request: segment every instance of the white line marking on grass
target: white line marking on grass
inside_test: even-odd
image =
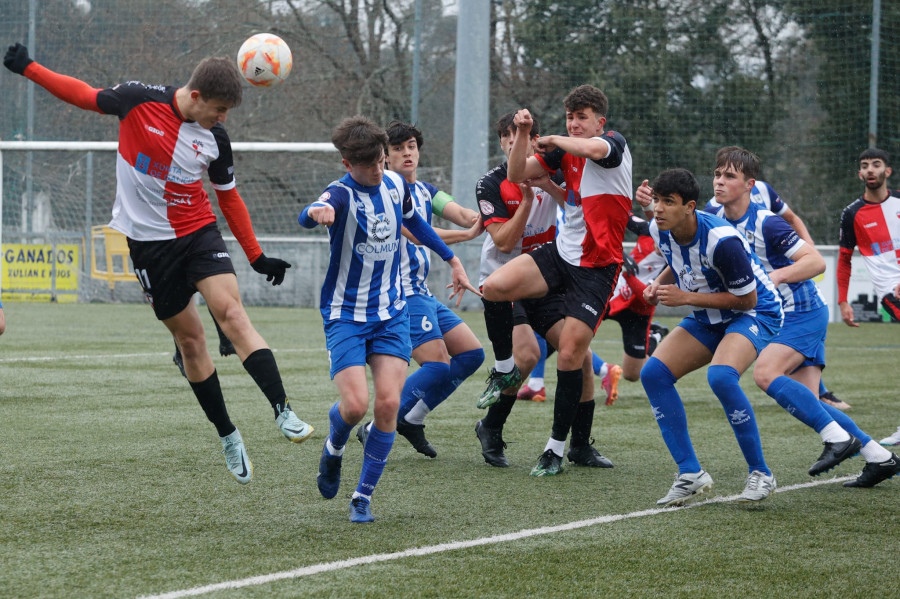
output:
[[[173,352],[151,352],[149,353],[113,354],[92,354],[74,355],[38,356],[25,357],[5,358],[0,359],[0,363],[46,362],[59,361],[88,360],[103,360],[126,359],[145,357],[171,356]],[[325,347],[317,348],[273,349],[273,353],[325,352]]]
[[[422,547],[386,554],[376,554],[349,559],[322,563],[291,570],[175,591],[156,595],[142,596],[138,599],[178,599],[184,597],[196,596],[222,590],[230,590],[266,584],[281,580],[299,578],[317,574],[411,557],[422,556],[475,547],[497,544],[537,536],[573,530],[630,519],[693,508],[714,503],[725,503],[737,500],[739,495],[712,497],[705,501],[678,507],[656,508],[616,515],[609,515],[557,525],[523,530],[518,532]],[[854,475],[837,478],[819,480],[778,488],[778,493],[852,480]]]

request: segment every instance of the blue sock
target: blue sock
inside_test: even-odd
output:
[[[398,421],[404,417],[421,399],[426,401],[443,387],[449,385],[451,370],[450,365],[442,362],[424,362],[420,368],[407,378],[401,392],[401,401],[398,413]]]
[[[771,472],[765,462],[763,455],[760,436],[751,404],[738,383],[740,376],[735,368],[725,365],[713,365],[708,367],[707,378],[710,386],[724,408],[750,471],[757,470],[771,476]]]
[[[484,361],[485,355],[483,348],[463,352],[452,357],[449,366],[449,380],[423,399],[430,411],[434,409],[453,393],[461,383],[478,370]],[[401,414],[398,419],[405,415],[401,406]]]
[[[675,387],[676,379],[664,363],[654,357],[650,357],[641,370],[641,380],[664,440],[672,456],[679,468],[679,474],[700,472],[701,468],[690,439],[683,403]]]
[[[355,492],[371,497],[382,474],[396,434],[395,432],[386,433],[377,429],[373,424],[370,428],[365,447],[361,473],[358,486]]]
[[[540,357],[536,365],[532,370],[531,375],[532,377],[543,378],[545,371],[545,363],[547,356],[547,345],[545,339],[536,333],[534,333],[540,349]]]
[[[828,390],[825,385],[822,379],[820,377],[819,390],[819,398],[823,395],[828,392]]]
[[[332,445],[335,449],[339,449],[345,445],[353,428],[353,426],[345,422],[340,414],[338,407],[340,402],[336,402],[331,408],[329,412],[330,430],[330,437]]]
[[[833,419],[833,420],[847,432],[860,440],[863,446],[873,439],[861,429],[858,426],[851,418],[842,411],[821,401],[825,410]]]
[[[765,392],[790,414],[808,426],[819,432],[834,420],[824,408],[825,404],[818,399],[807,387],[794,380],[782,375],[776,378]]]
[[[599,357],[596,353],[592,351],[592,361],[593,371],[595,376],[599,376],[600,371],[605,363],[603,359]]]

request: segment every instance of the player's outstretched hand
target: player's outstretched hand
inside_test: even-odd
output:
[[[3,60],[4,66],[13,72],[18,74],[23,75],[25,70],[33,61],[28,54],[27,47],[18,42],[9,46]]]
[[[463,296],[467,289],[481,298],[482,294],[470,282],[463,266],[458,257],[455,256],[446,262],[451,268],[452,282],[446,286],[449,289],[453,289],[449,297],[451,300],[454,296],[458,297],[455,306],[459,307]]]
[[[270,258],[263,254],[251,263],[251,267],[258,273],[267,275],[267,282],[272,282],[273,287],[279,285],[284,281],[286,269],[291,267],[291,264],[283,260],[276,258]]]

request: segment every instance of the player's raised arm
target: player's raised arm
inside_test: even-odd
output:
[[[34,61],[29,57],[27,47],[19,43],[9,46],[4,57],[4,64],[10,71],[22,75],[41,86],[59,99],[83,109],[102,113],[97,104],[97,94],[101,91],[76,78],[56,73]]]
[[[538,177],[547,172],[535,156],[528,156],[528,151],[531,145],[531,129],[534,121],[530,113],[526,108],[518,111],[513,121],[516,128],[508,157],[508,168],[507,177],[511,182],[521,183],[530,178]]]

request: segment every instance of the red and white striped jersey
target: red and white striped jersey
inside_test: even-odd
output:
[[[894,288],[900,281],[900,191],[891,191],[886,199],[880,203],[867,202],[861,197],[842,210],[840,225],[840,253],[838,267],[838,282],[839,302],[846,301],[850,276],[850,265],[854,248],[858,247],[863,258],[871,281],[880,301],[883,297],[892,293]]]
[[[567,194],[565,213],[565,222],[561,223],[557,238],[557,246],[560,256],[569,263],[576,266],[599,267],[622,262],[622,245],[632,203],[632,157],[625,138],[615,131],[610,131],[595,139],[603,139],[610,147],[609,155],[600,160],[589,160],[569,154],[558,148],[537,158],[549,173],[561,169],[565,179]]]
[[[186,122],[177,110],[174,98],[177,88],[145,85],[139,82],[128,82],[99,92],[96,99],[97,107],[104,113],[117,115],[120,120],[116,173],[117,189],[110,226],[132,239],[143,241],[162,240],[185,236],[216,221],[208,196],[203,186],[202,175],[206,171],[214,188],[221,192],[235,187],[233,160],[229,138],[221,123],[208,130],[194,122]]]

